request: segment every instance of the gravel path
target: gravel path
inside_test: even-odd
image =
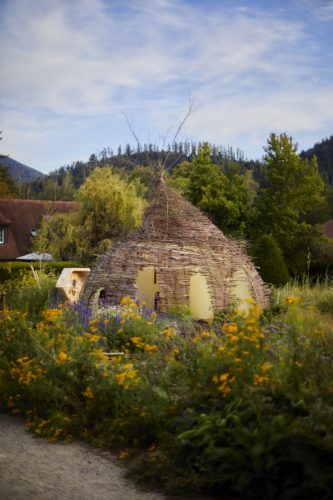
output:
[[[0,500],[160,500],[164,498],[161,494],[139,490],[132,482],[124,478],[122,469],[116,463],[116,459],[110,453],[97,450],[79,442],[50,444],[45,438],[36,437],[29,431],[21,420],[9,415],[0,414]]]

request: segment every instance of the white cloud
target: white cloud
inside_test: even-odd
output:
[[[0,98],[4,108],[2,127],[13,155],[20,149],[32,151],[45,143],[45,151],[57,143],[66,145],[66,135],[78,135],[82,129],[88,134],[92,124],[98,128],[97,121],[110,126],[111,135],[109,144],[118,139],[122,111],[127,111],[142,125],[143,135],[147,129],[164,129],[177,122],[191,93],[197,93],[204,104],[186,128],[200,138],[212,140],[222,131],[220,142],[226,137],[233,140],[256,137],[287,124],[296,130],[305,131],[332,123],[332,112],[327,104],[332,97],[332,86],[321,80],[320,64],[314,36],[303,21],[291,19],[284,12],[251,8],[227,7],[227,3],[217,1],[213,11],[186,0],[50,0],[5,0],[0,28],[0,50],[2,54],[2,78]],[[318,12],[330,14],[333,2],[317,1]]]
[[[308,10],[314,18],[322,22],[328,22],[328,23],[333,21],[333,0],[299,0],[301,4],[304,8]]]

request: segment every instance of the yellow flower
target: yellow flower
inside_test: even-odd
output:
[[[265,372],[271,369],[273,366],[272,364],[268,362],[264,362],[261,366],[260,368],[261,372]]]
[[[122,460],[126,460],[124,459],[128,458],[129,455],[127,451],[120,451],[119,454],[119,459]]]
[[[86,398],[90,399],[94,397],[94,395],[90,387],[87,387],[85,391],[82,393]]]
[[[163,336],[166,341],[170,339],[175,333],[174,329],[172,327],[168,327],[164,329],[162,333],[163,333]]]
[[[49,309],[45,311],[44,311],[42,315],[46,320],[51,322],[56,321],[59,316],[62,315],[62,311],[58,309]]]
[[[67,354],[63,351],[61,351],[58,355],[58,359],[61,363],[65,363],[69,358]]]
[[[158,347],[155,345],[148,344],[144,344],[144,350],[148,352],[154,352],[158,350]]]
[[[236,333],[238,330],[238,325],[235,323],[231,323],[226,325],[222,328],[227,332],[230,333]]]
[[[140,344],[142,340],[141,337],[133,337],[130,339],[132,343],[136,345]]]
[[[222,382],[226,381],[229,377],[230,375],[228,373],[224,373],[223,375],[222,373],[219,377],[219,381]]]
[[[152,312],[150,316],[151,318],[155,319],[157,316],[156,312]]]
[[[219,392],[220,392],[224,395],[226,395],[230,393],[231,392],[231,388],[225,383],[223,384],[221,384],[218,388]]]
[[[254,379],[254,385],[258,385],[268,380],[268,377],[266,376],[260,376],[262,375],[255,374]]]
[[[98,335],[90,335],[89,337],[89,341],[93,343],[98,342],[100,340],[100,336]]]
[[[290,305],[298,303],[301,300],[297,297],[293,296],[288,296],[286,299],[286,303]]]

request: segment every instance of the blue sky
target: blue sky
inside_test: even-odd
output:
[[[298,142],[300,151],[333,134],[333,0],[246,1],[236,0],[0,0],[0,50],[1,70],[0,89],[1,129],[3,133],[1,152],[46,173],[76,160],[87,160],[92,153],[98,154],[103,147],[117,148],[119,144],[136,145],[123,116],[126,112],[141,143],[152,142],[161,146],[166,133],[170,139],[187,111],[189,100],[194,98],[199,107],[186,123],[180,138],[196,141],[205,140],[220,145],[242,149],[247,158],[261,158],[270,132],[287,132]]]

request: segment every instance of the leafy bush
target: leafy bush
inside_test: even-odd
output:
[[[25,312],[30,315],[31,319],[35,319],[43,310],[47,308],[51,300],[57,300],[55,285],[57,280],[57,278],[52,271],[47,274],[40,272],[35,272],[34,276],[31,271],[30,274],[24,273],[20,275],[15,279],[10,280],[10,285],[4,286],[1,287],[2,293],[6,293],[5,300],[8,307]]]
[[[282,312],[270,321],[262,321],[259,309],[252,303],[246,313],[231,312],[220,325],[181,334],[170,324],[140,310],[132,299],[124,298],[120,308],[95,311],[93,315],[83,306],[53,308],[42,312],[34,323],[26,313],[4,310],[0,315],[0,407],[25,415],[35,432],[53,439],[77,436],[100,446],[118,447],[120,459],[129,455],[132,473],[138,478],[180,494],[192,491],[202,494],[248,498],[282,499],[331,498],[333,494],[333,475],[331,465],[333,461],[333,325],[314,307],[305,306],[289,289],[281,291],[278,300]]]
[[[64,267],[82,267],[81,265],[75,262],[70,261],[64,262],[66,261],[58,262],[54,261],[37,263],[35,262],[27,262],[13,261],[11,262],[0,262],[0,283],[3,283],[21,276],[25,272],[30,274],[31,270],[31,264],[35,269],[40,269],[45,273],[49,272],[53,272],[59,275]]]
[[[256,263],[259,267],[260,274],[264,281],[278,286],[286,284],[290,278],[289,272],[284,259],[282,251],[277,242],[272,235],[266,234],[261,237],[257,242],[254,254],[254,256]]]

